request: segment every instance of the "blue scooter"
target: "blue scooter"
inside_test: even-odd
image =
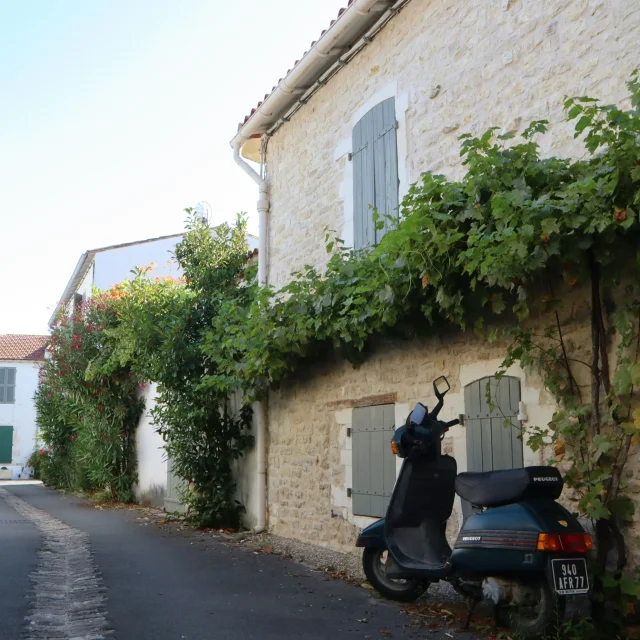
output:
[[[434,582],[445,580],[469,601],[469,610],[465,626],[469,625],[475,605],[485,598],[493,603],[497,623],[509,628],[525,640],[541,637],[557,625],[563,616],[566,596],[589,593],[586,554],[592,549],[592,540],[575,517],[556,501],[562,492],[563,480],[557,468],[540,466],[481,473],[458,473],[455,459],[441,453],[441,441],[448,429],[460,421],[442,422],[437,418],[450,385],[444,376],[432,383],[438,401],[431,413],[421,402],[416,405],[404,425],[395,431],[391,444],[394,454],[404,459],[385,517],[362,531],[355,546],[364,547],[363,570],[373,587],[388,598],[405,601],[415,600]],[[474,511],[464,522],[452,550],[445,534],[456,494],[473,505]]]

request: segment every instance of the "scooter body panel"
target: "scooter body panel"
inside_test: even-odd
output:
[[[378,549],[386,549],[385,528],[385,519],[382,518],[362,530],[356,542],[356,547],[362,547]]]
[[[454,488],[457,466],[455,459],[445,454],[430,458],[424,457],[413,460],[406,458],[395,486],[385,519],[385,543],[397,567],[392,577],[411,575],[428,580],[440,579],[448,575],[451,550],[446,538],[446,523],[451,514],[455,496]]]
[[[451,558],[453,572],[460,575],[517,575],[538,574],[546,570],[550,553],[537,551],[538,534],[543,533],[583,533],[584,530],[578,521],[559,503],[548,499],[535,499],[489,509],[469,517],[465,522],[458,536]]]

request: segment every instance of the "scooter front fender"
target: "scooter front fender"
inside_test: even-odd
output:
[[[386,549],[386,542],[384,533],[385,529],[385,519],[383,518],[365,528],[360,534],[356,542],[356,547],[377,548]]]

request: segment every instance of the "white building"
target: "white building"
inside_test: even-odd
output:
[[[37,388],[40,363],[44,360],[45,346],[49,336],[37,335],[0,335],[0,478],[7,479],[19,479],[29,475],[25,468],[28,459],[36,447],[37,441],[36,411],[34,405],[34,395]]]

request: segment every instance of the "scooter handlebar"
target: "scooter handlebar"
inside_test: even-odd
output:
[[[448,429],[453,426],[460,424],[460,420],[458,419],[454,419],[445,423],[445,428]]]

